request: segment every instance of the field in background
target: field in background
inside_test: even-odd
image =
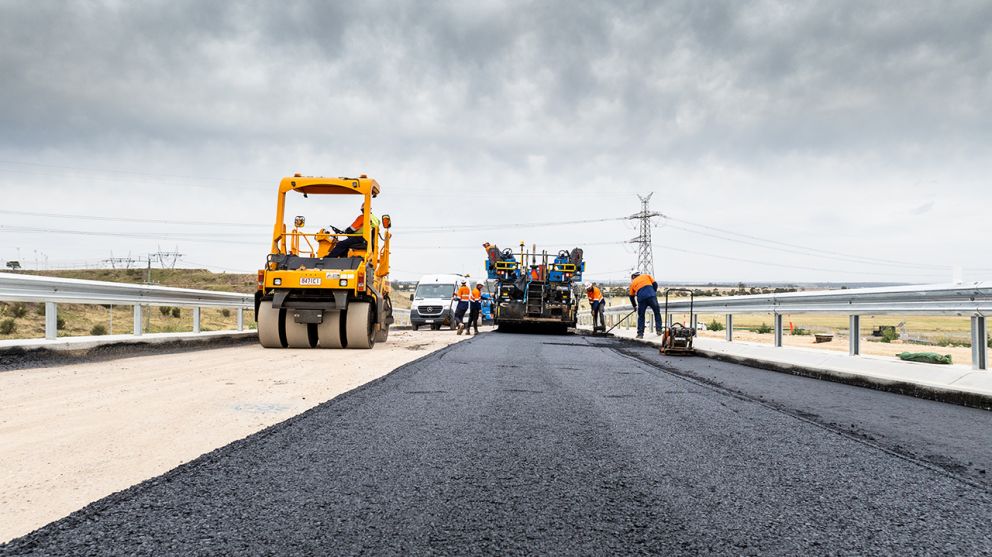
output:
[[[934,352],[951,355],[955,364],[967,364],[971,362],[969,317],[946,316],[876,315],[862,315],[861,320],[861,353],[867,355],[894,356],[901,352]],[[837,314],[794,314],[783,316],[784,330],[783,345],[791,347],[802,347],[847,352],[850,332],[848,316]],[[774,320],[773,314],[736,314],[734,318],[734,340],[771,344],[775,341],[772,331]],[[715,321],[721,328],[725,323],[725,314],[702,314],[698,315],[698,323],[708,325]],[[882,338],[871,333],[879,326],[894,327],[897,337],[884,343]],[[724,339],[725,330],[706,330],[699,333],[702,337]],[[629,301],[621,296],[608,299],[609,306],[630,307]],[[830,342],[815,343],[816,333],[834,335]],[[674,321],[687,323],[687,314],[674,314]],[[588,305],[584,300],[580,310],[588,313]],[[807,334],[790,334],[790,322],[792,330]],[[629,321],[636,323],[636,316]]]
[[[131,305],[108,306],[75,304],[58,304],[59,337],[84,336],[96,334],[128,334],[133,332],[133,310]],[[151,283],[163,286],[207,290],[254,293],[257,279],[254,274],[216,273],[203,269],[155,269],[151,271]],[[0,302],[0,340],[44,338],[45,330],[44,304]],[[145,333],[191,332],[193,327],[192,308],[161,308],[157,306],[146,306],[144,311]],[[32,271],[21,274],[137,284],[145,283],[147,269],[88,269],[84,270]],[[235,308],[201,308],[201,331],[234,330],[238,321]],[[414,283],[398,283],[393,298],[394,308],[409,309]],[[250,310],[245,312],[244,325],[246,329],[255,329],[253,314]]]
[[[130,334],[133,330],[133,308],[128,305],[103,306],[99,305],[58,304],[59,336],[85,336],[95,334]],[[151,282],[162,286],[247,293],[253,292],[256,286],[256,276],[247,274],[215,273],[201,269],[151,269]],[[44,338],[45,321],[43,304],[0,302],[0,339]],[[168,308],[167,312],[157,306],[146,306],[144,312],[145,332],[153,333],[176,332],[191,332],[193,327],[192,308]],[[139,284],[145,283],[146,269],[86,269],[88,270],[30,271],[32,275]],[[201,331],[235,330],[237,322],[237,311],[233,308],[201,308]],[[255,328],[251,312],[245,312],[245,328]]]

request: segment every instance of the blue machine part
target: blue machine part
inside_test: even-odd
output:
[[[568,257],[560,254],[555,260],[548,275],[549,282],[581,282],[584,269],[584,261],[580,261],[573,271],[566,271],[561,269],[570,269],[572,266]]]
[[[485,267],[489,280],[514,281],[520,276],[520,270],[516,260],[512,255],[502,257],[494,263],[486,258]]]
[[[481,317],[484,322],[490,322],[493,320],[492,305],[492,296],[488,293],[482,293],[481,310]]]

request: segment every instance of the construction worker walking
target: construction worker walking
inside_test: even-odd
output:
[[[463,323],[462,321],[466,312],[469,308],[471,293],[466,281],[462,280],[459,288],[452,298],[458,301],[455,312],[454,319],[457,324],[457,335],[461,335],[463,331]]]
[[[651,275],[634,272],[631,276],[631,282],[628,293],[631,303],[638,313],[637,332],[636,338],[643,338],[645,326],[645,313],[648,307],[653,309],[655,327],[657,335],[662,336],[662,323],[657,296],[657,283]]]
[[[475,334],[479,335],[478,322],[482,307],[482,283],[477,283],[470,296],[470,302],[469,319],[466,328],[467,334],[472,335],[472,328],[474,328]]]
[[[590,282],[586,282],[586,292],[591,308],[593,324],[593,331],[606,330],[605,317],[605,300],[600,289]]]

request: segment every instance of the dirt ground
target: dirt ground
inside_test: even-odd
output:
[[[0,543],[18,537],[105,496],[165,472],[196,457],[286,419],[381,376],[399,366],[464,338],[449,331],[405,331],[390,331],[389,342],[370,351],[266,350],[254,345],[221,348],[0,373]]]
[[[887,343],[872,341],[862,335],[861,348],[862,355],[895,357],[900,352],[934,352],[940,354],[950,354],[954,364],[971,365],[971,351],[970,347],[938,346],[931,346],[907,343],[897,340]],[[783,345],[787,347],[798,347],[820,349],[847,353],[849,349],[847,335],[834,335],[832,342],[816,343],[813,336],[797,336],[786,334],[783,337]],[[740,331],[735,328],[733,340],[773,345],[774,339],[774,334],[760,334],[749,331]],[[724,331],[700,331],[699,336],[724,340]]]

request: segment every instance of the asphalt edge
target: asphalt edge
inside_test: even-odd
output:
[[[945,403],[949,403],[988,411],[992,411],[992,396],[956,389],[952,389],[903,381],[886,379],[821,368],[770,361],[751,357],[734,355],[703,349],[695,348],[695,355],[707,358],[775,372],[805,377],[898,394]],[[642,339],[632,339],[615,336],[618,340],[651,346],[657,349],[658,345]]]
[[[369,389],[433,356],[440,356],[449,351],[461,342],[455,342],[404,364],[375,379],[340,394],[301,413],[199,456],[164,473],[103,497],[64,517],[49,523],[0,545],[0,555],[13,555],[37,549],[42,540],[38,538],[44,535],[43,531],[68,529],[85,522],[91,517],[96,516],[119,501],[161,484],[170,482],[175,477],[221,459],[245,448],[257,439],[265,438],[293,425],[330,406],[340,404],[352,397],[362,394]]]

